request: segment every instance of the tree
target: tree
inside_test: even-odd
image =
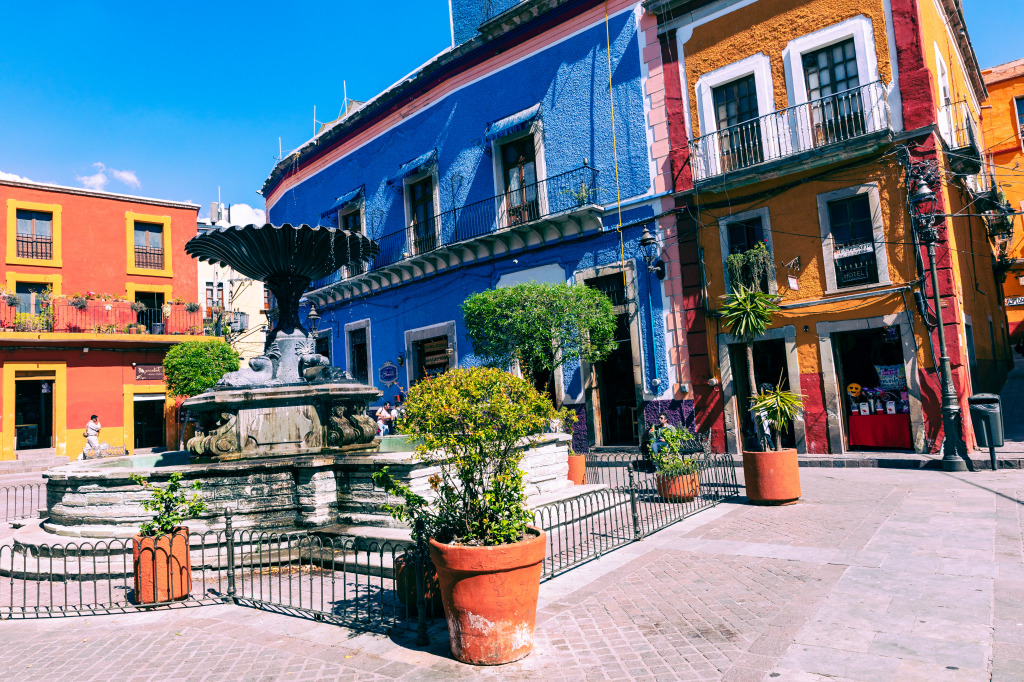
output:
[[[517,360],[524,374],[532,378],[535,385],[543,383],[548,393],[553,393],[554,371],[568,362],[579,361],[595,363],[605,358],[615,347],[614,334],[616,319],[612,304],[606,295],[592,287],[530,283],[479,292],[463,301],[462,308],[468,336],[478,357],[486,364],[494,367],[508,368]]]
[[[163,361],[165,380],[168,392],[175,396],[193,396],[213,387],[225,373],[239,370],[239,353],[219,339],[210,341],[186,341],[173,346],[167,353]]]

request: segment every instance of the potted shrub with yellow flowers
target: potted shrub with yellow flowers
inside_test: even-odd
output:
[[[143,475],[133,474],[130,479],[150,492],[152,496],[141,501],[143,509],[153,514],[153,518],[141,524],[139,533],[133,537],[134,582],[135,602],[142,604],[163,603],[187,598],[191,590],[191,570],[189,544],[189,529],[181,524],[186,520],[206,511],[207,505],[200,497],[201,483],[195,480],[187,490],[181,483],[182,473],[174,472],[163,487],[152,485]],[[194,491],[190,498],[186,490]]]
[[[392,478],[386,468],[376,473],[373,480],[389,492],[403,496],[406,504],[393,506],[392,515],[412,522],[429,537],[429,553],[435,567],[450,636],[452,655],[462,662],[480,665],[504,664],[523,658],[532,650],[539,585],[546,548],[544,532],[530,525],[533,516],[526,505],[524,474],[520,467],[525,451],[537,443],[556,415],[548,397],[523,380],[496,368],[454,369],[418,384],[409,391],[403,430],[420,438],[417,456],[439,469],[430,482],[436,496],[432,504]]]
[[[759,450],[743,450],[744,479],[748,497],[754,504],[773,505],[791,504],[798,500],[801,493],[797,453],[795,449],[781,447],[781,432],[799,412],[801,405],[800,395],[782,390],[781,384],[774,389],[759,394],[754,373],[753,342],[765,333],[779,307],[776,296],[737,285],[733,292],[724,296],[720,311],[726,330],[745,345],[747,364],[747,380],[751,400],[750,411],[758,434]],[[771,447],[770,429],[774,429],[775,449]]]

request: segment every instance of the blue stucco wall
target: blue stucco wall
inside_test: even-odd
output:
[[[477,33],[477,28],[488,19],[493,17],[520,3],[523,0],[450,0],[453,31],[456,46],[474,37]]]

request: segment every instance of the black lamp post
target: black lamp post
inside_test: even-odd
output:
[[[950,359],[948,355],[938,281],[936,261],[936,243],[939,239],[935,219],[941,213],[939,203],[934,193],[924,180],[918,180],[917,187],[909,198],[915,229],[920,239],[927,247],[930,275],[933,292],[933,302],[939,339],[940,361],[940,376],[942,395],[941,409],[945,436],[943,447],[942,467],[944,471],[967,471],[966,463],[959,455],[960,448],[966,448],[962,439],[959,404],[954,385]]]
[[[318,338],[318,329],[321,318],[315,307],[315,305],[311,304],[307,317],[307,321],[310,326],[310,332],[313,339]]]
[[[647,265],[649,272],[656,274],[659,280],[664,279],[665,275],[665,263],[660,258],[660,249],[654,236],[645,227],[639,241],[639,246],[644,260]]]

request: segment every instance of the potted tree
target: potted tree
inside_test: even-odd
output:
[[[694,438],[685,428],[667,428],[661,433],[665,443],[656,450],[651,452],[655,467],[655,484],[658,495],[669,502],[687,502],[696,498],[699,493],[698,463],[691,457],[683,456],[682,447],[684,441]]]
[[[788,422],[800,409],[800,399],[798,395],[781,390],[781,383],[775,390],[759,395],[754,374],[753,347],[754,340],[766,331],[779,307],[775,296],[738,285],[733,292],[723,297],[721,312],[725,329],[745,345],[749,394],[751,398],[751,415],[758,433],[759,450],[743,450],[744,479],[749,499],[755,504],[776,505],[794,503],[800,496],[799,467],[796,449],[781,449],[781,428],[788,427]],[[768,427],[774,423],[776,448],[772,450]]]
[[[131,474],[130,479],[151,493],[151,497],[141,502],[143,509],[153,514],[153,519],[140,524],[140,533],[133,537],[134,580],[135,602],[143,604],[161,603],[188,598],[191,590],[191,571],[188,528],[180,524],[184,521],[207,510],[206,503],[199,497],[200,481],[194,481],[189,489],[194,491],[190,497],[181,482],[182,472],[172,473],[164,488],[153,486],[143,475]]]
[[[524,658],[532,649],[539,585],[546,548],[544,532],[529,525],[533,515],[528,510],[521,462],[526,448],[534,446],[555,415],[548,398],[529,383],[497,368],[452,369],[411,389],[406,407],[405,431],[422,439],[416,453],[439,470],[430,480],[436,497],[432,504],[392,478],[386,468],[374,474],[374,481],[390,493],[400,494],[406,502],[390,509],[397,518],[414,521],[414,535],[424,534],[429,540],[429,553],[436,570],[443,606],[447,615],[452,653],[459,661],[480,665],[503,664]]]

